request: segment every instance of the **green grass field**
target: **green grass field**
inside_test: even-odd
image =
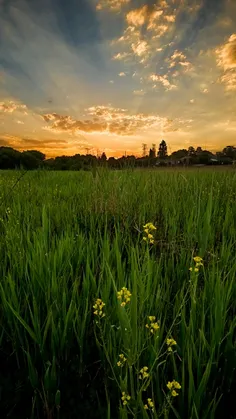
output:
[[[106,419],[151,418],[204,419],[235,419],[236,317],[236,171],[232,169],[171,170],[114,172],[101,170],[97,173],[85,172],[29,172],[17,183],[20,172],[0,172],[0,181],[0,414],[2,418],[72,419],[81,418]],[[142,239],[146,236],[143,225],[152,222],[157,229],[152,231],[154,243]],[[203,258],[203,266],[196,267],[195,256]],[[96,302],[99,297],[105,305],[97,309]],[[124,286],[131,294],[119,293]]]

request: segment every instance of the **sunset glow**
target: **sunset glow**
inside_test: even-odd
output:
[[[40,150],[50,157],[85,153],[86,149],[95,154],[105,151],[108,156],[120,156],[125,153],[140,156],[143,142],[149,145],[165,140],[170,152],[191,146],[206,148],[211,151],[220,150],[228,145],[236,145],[236,0],[79,0],[40,0],[0,0],[0,146],[8,146],[21,150]]]

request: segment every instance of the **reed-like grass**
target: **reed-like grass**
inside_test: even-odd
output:
[[[236,173],[232,170],[203,170],[190,170],[136,171],[116,172],[101,170],[97,173],[83,172],[29,172],[16,184],[19,172],[1,172],[0,177],[0,365],[0,417],[19,418],[75,418],[84,417],[98,419],[154,418],[203,419],[234,418],[234,408],[236,353],[235,335],[236,267]],[[143,242],[143,224],[150,221],[156,226],[154,246]],[[122,308],[116,292],[125,286],[132,294],[130,301]],[[102,298],[105,317],[99,318],[95,315],[93,305],[97,298]],[[197,273],[189,271],[195,255],[203,257],[204,265]],[[166,383],[176,379],[181,385],[178,396],[172,397]],[[153,335],[146,326],[149,316],[155,316],[160,328]],[[148,367],[149,377],[144,381],[139,379],[139,371],[144,365]],[[173,352],[168,352],[166,341],[170,337],[177,341]],[[147,398],[151,398],[155,406],[154,412],[145,409]],[[122,391],[131,396],[126,406],[121,403]],[[126,359],[122,369],[117,364],[122,353]]]

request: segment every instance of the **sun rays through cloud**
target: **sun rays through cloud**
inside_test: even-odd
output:
[[[0,4],[0,145],[15,147],[21,151],[30,147],[46,152],[48,156],[69,155],[87,147],[109,150],[108,155],[121,155],[127,149],[139,156],[142,143],[157,143],[164,137],[173,151],[187,145],[205,145],[212,150],[221,149],[229,144],[235,145],[236,105],[235,101],[236,83],[236,21],[236,3],[231,0],[83,0],[78,4],[71,0],[66,3],[60,0],[25,1],[3,0]]]

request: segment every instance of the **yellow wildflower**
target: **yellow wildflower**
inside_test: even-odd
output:
[[[122,289],[121,290],[117,292],[117,299],[120,300],[121,300],[121,306],[123,307],[128,303],[130,302],[130,298],[132,294],[131,293],[126,287],[122,287]]]
[[[147,400],[149,407],[154,408],[154,404],[151,398],[148,398]]]
[[[143,240],[149,243],[149,244],[153,244],[154,243],[154,239],[153,234],[150,233],[155,230],[156,230],[156,228],[152,223],[148,223],[143,226],[144,230],[144,233],[147,235],[143,237]]]
[[[148,316],[148,318],[150,322],[150,324],[146,324],[146,328],[150,330],[150,333],[154,334],[160,327],[158,323],[154,321],[156,320],[155,316]]]
[[[195,263],[202,263],[203,259],[201,257],[197,256],[196,255],[193,259]]]
[[[144,409],[146,410],[150,410],[149,409],[153,411],[154,413],[154,404],[151,398],[148,398],[147,400],[147,404],[144,405]]]
[[[93,304],[94,311],[95,312],[93,312],[95,316],[97,316],[101,318],[105,317],[105,313],[103,312],[103,308],[105,305],[105,303],[99,298],[97,299],[96,300],[94,306]]]
[[[129,395],[124,392],[122,392],[122,396],[121,399],[123,403],[123,405],[127,405],[128,402],[131,398]]]
[[[152,230],[156,230],[156,227],[152,224],[154,223],[148,222],[150,223],[146,223],[143,227],[145,229]]]
[[[166,341],[168,348],[168,352],[173,352],[172,346],[178,345],[177,344],[177,343],[174,339],[170,338],[167,338]]]
[[[122,354],[119,355],[120,360],[117,362],[117,366],[119,367],[123,367],[125,363],[127,360],[127,358]]]
[[[202,265],[203,267],[203,259],[201,257],[197,256],[196,255],[193,259],[195,263],[195,267],[193,267],[195,268],[191,267],[188,269],[192,272],[193,271],[197,273],[198,271],[199,273],[199,269]]]
[[[171,390],[173,386],[173,383],[172,382],[168,382],[167,385],[168,389]]]
[[[176,381],[174,379],[173,384],[174,382],[174,387],[177,389],[181,389],[181,385]]]
[[[156,320],[156,317],[154,316],[149,316],[148,319],[152,322]]]
[[[172,396],[175,397],[179,395],[180,394],[176,392],[177,389],[181,389],[181,385],[175,380],[171,381],[173,382],[169,382],[167,383],[167,387],[171,392]]]
[[[147,378],[149,377],[149,373],[146,371],[148,371],[148,367],[144,366],[146,367],[143,367],[140,371],[139,379],[143,379],[142,380]]]

